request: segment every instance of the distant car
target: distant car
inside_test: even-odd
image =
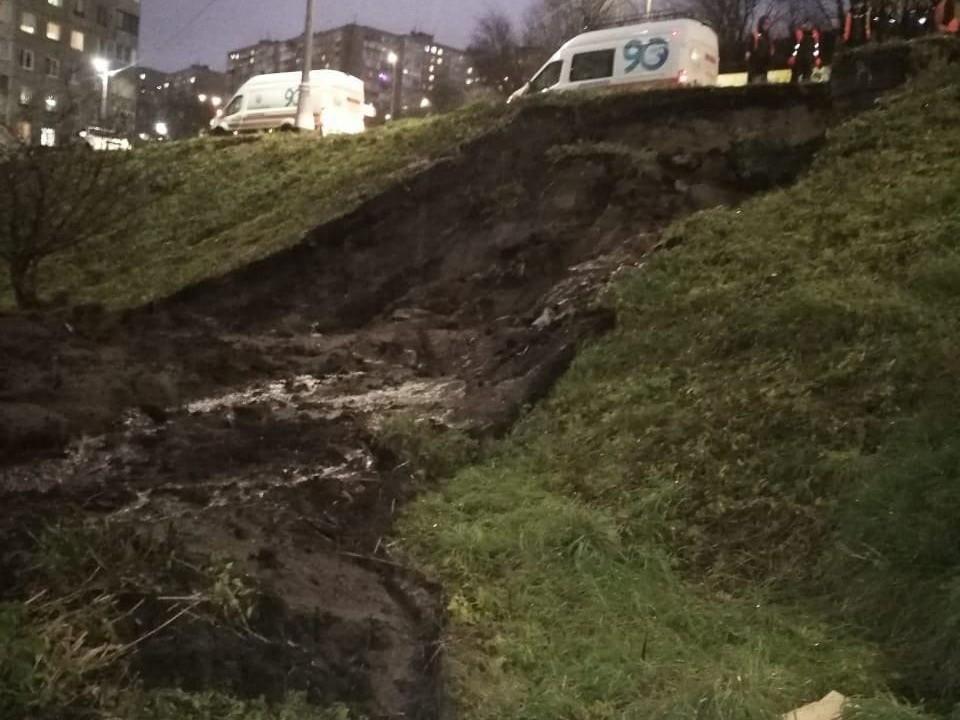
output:
[[[126,151],[132,149],[132,145],[128,138],[120,136],[117,132],[102,128],[96,127],[89,127],[76,134],[80,141],[96,151]]]
[[[211,132],[215,134],[282,129],[292,129],[296,126],[301,80],[301,72],[289,72],[256,76],[244,83],[223,110],[210,122]],[[358,78],[335,70],[315,70],[310,75],[310,98],[316,126],[325,134],[355,134],[365,131],[365,118],[375,116],[375,108],[365,103],[364,82]]]
[[[530,81],[510,97],[510,103],[524,96],[547,92],[635,85],[662,87],[700,85],[716,86],[719,72],[719,44],[717,34],[703,23],[689,18],[674,18],[647,22],[638,22],[586,32],[575,37],[562,46]]]

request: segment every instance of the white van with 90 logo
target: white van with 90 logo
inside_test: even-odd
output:
[[[583,33],[564,44],[532,79],[511,97],[512,101],[524,96],[547,92],[622,86],[641,84],[656,87],[685,86],[715,86],[719,73],[719,52],[717,35],[712,29],[698,21],[686,17],[649,22],[635,22]]]

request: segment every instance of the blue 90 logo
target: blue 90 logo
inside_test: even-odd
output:
[[[627,62],[625,73],[632,72],[641,66],[648,71],[655,71],[661,68],[666,64],[670,53],[668,41],[662,38],[653,38],[648,41],[634,39],[624,47],[624,56]]]

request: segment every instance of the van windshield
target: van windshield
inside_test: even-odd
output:
[[[236,96],[229,104],[224,111],[224,116],[229,116],[235,114],[239,112],[242,104],[243,96]]]
[[[550,63],[530,82],[530,91],[536,93],[547,89],[557,84],[560,80],[562,65],[562,61],[558,60]]]

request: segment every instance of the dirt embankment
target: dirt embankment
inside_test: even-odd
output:
[[[409,470],[380,447],[378,426],[398,413],[482,434],[504,430],[524,407],[544,395],[571,360],[578,342],[612,326],[613,318],[591,302],[614,274],[640,266],[667,222],[701,208],[730,202],[795,176],[810,158],[830,119],[829,99],[822,88],[762,88],[742,91],[612,96],[583,105],[532,105],[511,123],[333,223],[318,228],[293,249],[118,318],[85,308],[64,317],[0,317],[0,503],[19,512],[52,512],[69,504],[90,515],[131,518],[143,527],[173,524],[194,550],[233,557],[277,600],[255,643],[170,629],[144,644],[139,658],[143,675],[152,684],[227,688],[250,695],[305,688],[314,700],[359,703],[375,717],[438,717],[442,707],[437,662],[442,615],[436,591],[389,555],[389,532],[395,511],[415,490]]]

